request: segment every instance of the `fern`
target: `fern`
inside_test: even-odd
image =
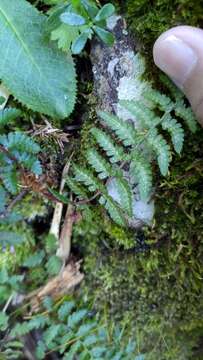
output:
[[[152,171],[151,167],[149,163],[145,161],[145,159],[140,155],[135,154],[130,165],[130,171],[131,179],[132,183],[138,184],[140,194],[141,198],[142,199],[146,201],[149,197],[151,188],[152,188]]]
[[[4,127],[6,125],[8,125],[13,122],[12,121],[17,119],[21,115],[21,111],[19,109],[13,108],[8,108],[0,110],[0,129]]]
[[[110,159],[111,163],[115,163],[125,159],[125,154],[122,147],[115,144],[115,143],[111,137],[111,136],[107,134],[103,131],[97,128],[93,128],[92,127],[91,132],[101,148],[105,151],[107,155]]]
[[[156,153],[159,166],[161,173],[164,177],[168,172],[168,170],[171,156],[170,152],[170,148],[166,141],[161,134],[157,134],[157,130],[155,128],[154,130],[150,132],[147,140],[148,144],[152,147],[153,151]]]
[[[88,162],[96,171],[97,172],[100,179],[105,179],[108,177],[112,176],[112,169],[110,164],[99,154],[97,150],[93,149],[89,149],[87,152],[86,157]]]
[[[161,123],[163,130],[167,130],[170,134],[172,139],[172,142],[175,150],[179,155],[181,152],[183,147],[184,139],[184,131],[180,123],[177,122],[177,120],[172,118],[171,115],[166,116],[163,122]]]
[[[21,132],[11,132],[7,135],[0,135],[0,166],[1,172],[0,177],[3,184],[7,191],[13,195],[17,194],[19,190],[19,182],[21,174],[19,168],[27,170],[36,175],[42,175],[42,168],[40,162],[37,157],[37,155],[41,150],[38,144],[34,142],[32,138]],[[17,116],[18,112],[14,111],[12,114],[8,113],[7,120],[8,120]]]
[[[34,330],[40,329],[41,337],[37,344],[37,348],[34,355],[38,359],[44,359],[48,354],[55,353],[64,359],[73,359],[78,358],[88,360],[97,360],[101,358],[105,360],[119,359],[123,359],[127,360],[136,359],[137,353],[135,344],[128,336],[126,341],[125,331],[117,326],[113,326],[114,331],[108,332],[108,323],[102,324],[99,314],[93,315],[93,312],[86,308],[82,308],[73,301],[69,301],[65,301],[60,305],[52,303],[49,307],[45,304],[46,312],[41,314],[32,316],[32,318],[21,323],[19,322],[12,327],[9,323],[11,318],[4,313],[0,313],[0,326],[2,331],[9,335],[5,337],[3,344],[3,353],[7,353],[8,346],[12,343],[11,354],[15,352],[21,357],[21,352],[23,345],[22,337]]]
[[[125,226],[133,215],[133,207],[135,196],[132,191],[137,191],[141,200],[147,202],[150,198],[153,184],[152,173],[152,162],[157,161],[160,172],[163,176],[167,175],[169,170],[169,166],[172,159],[171,145],[165,133],[169,133],[175,152],[180,155],[183,148],[184,138],[184,131],[180,118],[184,120],[192,132],[195,132],[197,126],[191,108],[187,107],[184,102],[183,96],[170,82],[167,78],[163,78],[168,89],[173,96],[173,100],[167,95],[161,93],[151,88],[142,94],[143,101],[124,100],[120,101],[119,105],[128,111],[130,121],[124,120],[112,114],[107,113],[103,111],[98,112],[101,124],[105,129],[93,127],[91,133],[96,143],[95,147],[89,148],[86,153],[87,164],[91,167],[84,168],[74,165],[73,169],[75,176],[70,188],[78,190],[76,187],[78,182],[87,187],[90,192],[100,193],[99,202],[107,211],[112,219],[121,226]],[[95,148],[98,144],[99,149]]]
[[[106,125],[112,129],[125,146],[134,145],[138,142],[136,140],[137,138],[137,133],[135,129],[132,124],[123,121],[116,116],[100,111],[98,114],[102,120],[106,123]]]

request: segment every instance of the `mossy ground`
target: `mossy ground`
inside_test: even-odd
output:
[[[147,228],[138,234],[123,230],[105,221],[101,227],[101,215],[94,209],[93,218],[87,217],[75,228],[74,237],[74,246],[79,246],[84,258],[84,267],[86,275],[85,290],[97,309],[102,310],[110,318],[122,320],[129,328],[129,332],[133,330],[140,349],[148,354],[147,359],[165,360],[202,359],[203,355],[200,346],[203,335],[203,323],[201,319],[201,314],[203,309],[202,296],[202,283],[203,227],[203,186],[203,161],[202,157],[203,139],[203,132],[200,128],[198,132],[194,137],[187,133],[183,155],[173,162],[169,176],[165,179],[157,179],[156,212],[153,228]],[[144,0],[129,0],[116,3],[126,16],[132,32],[138,39],[148,64],[148,73],[156,82],[158,72],[153,64],[152,55],[152,48],[155,40],[162,32],[173,26],[184,24],[199,26],[203,25],[203,5],[196,1]]]
[[[74,227],[73,240],[73,251],[84,259],[83,266],[85,273],[85,281],[80,290],[80,296],[103,313],[104,318],[122,321],[129,334],[133,334],[141,351],[148,353],[147,359],[158,360],[200,360],[203,356],[200,343],[203,336],[203,323],[201,317],[203,308],[202,297],[203,217],[203,160],[202,156],[203,142],[203,130],[199,129],[196,135],[187,134],[183,154],[180,158],[176,157],[171,167],[169,176],[164,179],[157,177],[156,214],[153,226],[138,233],[120,228],[112,223],[101,208],[94,205],[86,207],[84,219]],[[138,38],[148,63],[148,72],[155,80],[158,72],[152,63],[152,49],[154,41],[161,32],[175,25],[185,24],[202,26],[203,20],[203,6],[199,1],[143,0],[130,0],[126,1],[115,1],[126,15],[132,32]],[[75,138],[73,148],[80,149],[74,153],[79,162],[83,163],[83,152],[89,145],[89,129],[96,120],[95,111],[95,100],[91,93],[91,82],[87,82],[84,89],[80,89],[80,102],[73,119],[81,118],[81,104],[86,103],[86,95],[90,98],[88,106],[82,104],[82,110],[90,109],[82,120],[83,125],[80,133],[81,138]],[[15,256],[8,252],[7,265],[10,270],[17,270],[30,252],[47,246],[42,234],[30,232],[30,227],[37,228],[27,220],[19,225],[30,241],[16,250]],[[33,289],[45,282],[48,275],[46,269],[36,267],[27,276],[29,289]],[[36,198],[32,212],[47,216],[44,202]],[[21,212],[26,219],[30,219],[30,196],[25,199]],[[40,224],[44,226],[43,232],[48,231],[50,219]],[[55,150],[52,144],[49,148]],[[47,143],[44,149],[48,149]]]

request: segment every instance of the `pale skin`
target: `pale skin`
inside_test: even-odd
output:
[[[180,87],[187,97],[201,125],[203,126],[203,30],[189,26],[178,26],[167,31],[160,36],[154,44],[153,55],[155,64],[171,78],[175,82],[178,87]]]

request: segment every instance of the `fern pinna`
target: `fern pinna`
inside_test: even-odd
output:
[[[10,323],[12,319],[2,311],[0,314],[0,330],[5,334],[4,341],[0,342],[0,355],[4,356],[8,359],[16,359],[23,358],[23,337],[28,334],[33,330],[38,331],[38,341],[33,358],[40,359],[45,359],[47,355],[54,354],[59,356],[64,360],[84,359],[85,360],[144,360],[144,355],[141,355],[136,347],[136,342],[127,335],[124,330],[117,325],[110,332],[110,327],[100,319],[99,313],[96,315],[91,311],[86,308],[79,307],[73,300],[64,301],[61,305],[61,301],[54,304],[52,299],[48,297],[44,299],[44,309],[43,313],[32,316],[30,320],[19,322],[12,326]]]
[[[95,193],[98,198],[100,203],[104,206],[114,221],[121,226],[125,226],[128,219],[132,217],[133,211],[133,193],[138,192],[140,200],[148,201],[151,193],[153,184],[152,163],[156,159],[160,171],[163,176],[167,175],[172,157],[172,151],[171,142],[176,153],[180,155],[183,147],[184,139],[184,131],[180,120],[183,120],[191,132],[195,133],[197,124],[191,108],[186,106],[183,96],[167,78],[163,76],[162,80],[170,92],[173,99],[151,88],[143,93],[142,98],[142,102],[138,101],[129,101],[123,100],[118,104],[127,111],[129,115],[129,121],[126,121],[112,114],[102,111],[98,112],[101,124],[103,128],[93,127],[91,133],[97,145],[87,150],[86,154],[87,166],[86,168],[74,164],[73,169],[74,177],[67,180],[69,187],[73,193],[84,199],[84,187],[81,192],[77,184],[81,184],[87,188],[90,193]],[[116,199],[109,195],[108,184],[113,178],[117,194]],[[170,135],[171,143],[166,135],[165,137],[166,132]]]

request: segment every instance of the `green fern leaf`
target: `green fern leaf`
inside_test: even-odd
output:
[[[11,338],[20,337],[25,335],[29,333],[30,331],[29,322],[24,322],[20,323],[17,323],[11,331],[10,334]]]
[[[92,322],[90,323],[86,323],[81,325],[78,330],[76,334],[77,337],[80,337],[86,335],[92,331],[92,329],[95,329],[97,325],[98,324],[94,322],[94,323]]]
[[[88,312],[86,309],[82,309],[77,311],[76,311],[71,314],[68,318],[68,327],[73,328],[85,318]]]
[[[119,204],[122,209],[130,216],[132,216],[132,191],[126,179],[122,178],[118,177],[120,178],[115,178],[115,185],[118,192],[119,198]]]
[[[106,197],[105,195],[105,198],[104,205],[109,214],[113,221],[114,221],[119,225],[123,227],[126,227],[126,221],[124,215],[122,211],[116,203],[111,197]]]
[[[16,195],[18,191],[18,187],[17,176],[16,171],[13,169],[8,172],[4,172],[1,174],[0,175],[3,183],[5,187],[8,191],[10,193],[13,195]]]
[[[42,360],[45,359],[46,355],[46,347],[43,341],[41,341],[41,340],[37,342],[37,347],[35,352],[36,356],[36,357],[38,360]]]
[[[151,146],[154,152],[156,153],[160,170],[161,174],[165,177],[168,172],[169,165],[171,158],[170,148],[166,141],[163,137],[162,135],[158,134],[156,129],[153,129],[150,133],[147,139],[147,143]]]
[[[106,191],[105,190],[105,188],[101,182],[99,182],[97,178],[93,176],[91,172],[85,169],[83,169],[76,165],[75,166],[74,164],[73,169],[75,176],[75,180],[84,184],[88,187],[89,191],[94,192],[98,190]]]
[[[44,30],[47,18],[26,0],[9,0],[0,0],[0,47],[7,50],[0,59],[0,77],[6,86],[16,98],[33,110],[44,113],[53,117],[62,118],[67,117],[73,109],[75,101],[76,86],[74,65],[71,57],[64,54],[53,47],[44,40]],[[13,76],[13,74],[18,74],[18,76]]]
[[[179,117],[184,120],[186,124],[192,133],[195,133],[197,130],[197,122],[194,113],[190,107],[187,108],[184,103],[183,101],[179,102],[178,102],[175,107],[175,114]]]
[[[46,345],[49,346],[59,333],[61,329],[61,324],[52,324],[43,334],[43,339]]]
[[[170,133],[172,140],[173,145],[175,150],[178,154],[180,154],[182,150],[184,141],[184,131],[180,123],[179,123],[169,115],[167,115],[164,120],[161,124],[163,129],[168,131]]]
[[[152,172],[151,165],[140,155],[136,154],[134,154],[133,159],[130,165],[130,173],[133,183],[138,183],[138,187],[140,196],[143,201],[146,201],[149,197],[152,187]]]
[[[171,80],[164,74],[160,74],[159,78],[160,78],[161,81],[170,92],[175,101],[182,99],[184,96],[183,92],[181,92]]]
[[[129,101],[123,100],[119,102],[121,106],[122,106],[130,112],[134,117],[140,126],[145,129],[146,128],[151,128],[152,126],[156,126],[160,121],[160,119],[156,117],[153,111],[148,108],[143,104],[141,104],[137,101]]]
[[[127,158],[123,150],[123,148],[115,144],[111,137],[101,130],[96,128],[92,128],[91,131],[91,132],[99,145],[107,154],[108,157],[110,157],[110,161],[113,163],[119,162],[120,161]]]
[[[85,338],[83,342],[86,347],[89,347],[96,344],[99,340],[97,335],[93,334],[89,335]]]
[[[63,360],[74,360],[76,355],[81,348],[82,347],[82,343],[79,341],[76,342],[72,345],[70,350],[64,355]]]
[[[0,128],[1,128],[6,125],[10,125],[10,123],[21,115],[21,111],[15,108],[8,108],[0,110]]]
[[[111,130],[113,130],[121,141],[122,141],[125,146],[134,145],[137,143],[137,133],[133,125],[127,122],[120,119],[116,116],[108,113],[107,112],[99,111],[98,114],[101,118]]]
[[[46,316],[40,315],[38,315],[34,317],[28,322],[28,324],[30,331],[35,329],[44,328],[49,322],[49,318]]]
[[[174,108],[174,104],[169,97],[165,95],[160,93],[160,92],[153,89],[149,89],[151,90],[147,91],[143,94],[144,98],[150,101],[159,107],[162,111],[166,111],[169,112]]]
[[[86,199],[88,197],[86,191],[84,190],[86,189],[81,186],[77,184],[76,180],[70,177],[67,177],[66,180],[66,182],[69,188],[72,192],[73,194],[77,195],[79,199]]]
[[[98,177],[101,179],[106,179],[106,178],[111,176],[112,174],[112,169],[109,163],[94,149],[89,149],[86,154],[86,157],[89,164],[95,169],[98,174]]]
[[[10,132],[7,137],[5,136],[0,137],[0,141],[2,144],[3,145],[10,150],[15,149],[19,151],[26,152],[32,154],[37,154],[41,150],[38,144],[33,141],[32,138],[29,137],[25,134],[21,132]],[[4,139],[3,141],[1,140]]]
[[[66,302],[62,304],[58,311],[58,316],[59,320],[64,321],[70,313],[74,307],[75,305],[76,304],[72,301],[68,301],[70,302]]]

